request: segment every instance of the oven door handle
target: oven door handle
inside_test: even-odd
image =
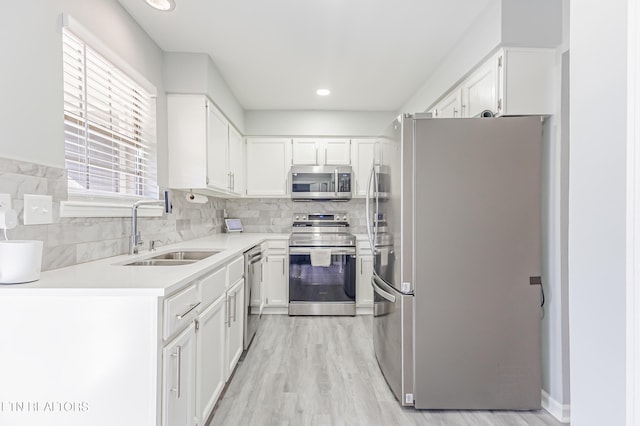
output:
[[[324,249],[331,249],[331,255],[355,255],[356,253],[355,248],[341,248],[321,247],[317,247]],[[310,255],[313,248],[290,247],[289,252],[292,255]]]

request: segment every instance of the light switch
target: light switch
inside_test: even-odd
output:
[[[53,222],[52,207],[52,197],[47,195],[42,195],[24,194],[24,225],[49,224]]]

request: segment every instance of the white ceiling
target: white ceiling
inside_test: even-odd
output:
[[[423,83],[482,11],[494,0],[175,0],[177,5],[173,12],[159,12],[147,6],[144,0],[118,0],[164,51],[208,53],[242,106],[247,109],[395,111],[399,109]],[[316,95],[315,90],[322,87],[331,89],[331,95],[323,98]]]

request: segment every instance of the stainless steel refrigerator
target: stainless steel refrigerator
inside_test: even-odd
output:
[[[401,404],[426,409],[539,409],[541,404],[541,361],[540,338],[541,306],[540,267],[541,245],[541,159],[542,127],[539,117],[440,119],[406,115],[399,118],[379,141],[379,156],[371,171],[366,202],[367,227],[374,257],[372,284],[374,291],[373,341],[378,363],[391,389]]]

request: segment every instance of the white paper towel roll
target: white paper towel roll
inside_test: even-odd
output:
[[[0,241],[0,284],[10,284],[30,282],[38,280],[40,277],[42,258],[43,242],[36,240],[12,240],[8,241]]]
[[[188,193],[187,192],[186,197],[187,201],[193,203],[200,204],[204,204],[208,202],[208,198],[206,196],[198,194]]]

